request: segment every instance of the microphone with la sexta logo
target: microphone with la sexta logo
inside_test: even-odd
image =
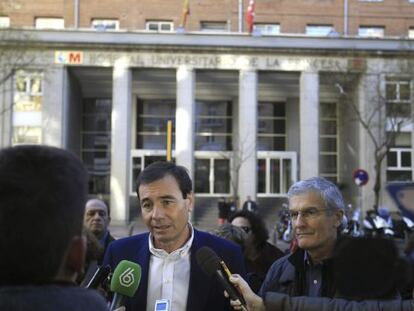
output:
[[[138,288],[140,282],[141,276],[141,267],[137,264],[126,260],[122,260],[115,269],[111,280],[110,289],[114,294],[112,302],[110,308],[111,311],[115,310],[122,306],[125,298],[134,296]]]

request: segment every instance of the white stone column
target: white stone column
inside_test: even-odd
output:
[[[256,148],[258,107],[257,99],[258,75],[256,70],[241,70],[239,74],[239,95],[238,124],[237,147],[232,151],[235,153],[234,158],[234,162],[239,162],[241,166],[238,172],[238,189],[241,205],[249,194],[252,198],[256,198],[257,186],[257,153]]]
[[[11,145],[12,136],[12,121],[13,99],[13,76],[3,82],[5,83],[0,84],[0,148],[7,147]]]
[[[300,124],[299,122],[300,130],[300,179],[305,179],[319,175],[319,74],[316,72],[302,72],[300,78]]]
[[[49,69],[44,72],[43,87],[42,124],[42,134],[43,138],[42,140],[44,144],[60,147],[64,147],[65,145],[64,139],[65,121],[65,114],[67,103],[67,69],[64,67],[55,67]]]
[[[193,181],[194,175],[194,143],[195,123],[194,119],[195,103],[195,74],[193,69],[185,66],[180,66],[177,70],[176,80],[177,78],[177,101],[176,108],[175,131],[175,155],[176,163],[185,167],[189,170],[190,176]]]
[[[132,74],[130,69],[124,65],[116,63],[113,69],[112,113],[111,150],[111,168],[110,191],[110,202],[112,223],[117,224],[127,223],[129,220],[129,211],[130,163],[131,159],[130,155],[131,143],[131,130],[132,90]]]
[[[359,157],[359,168],[367,171],[369,176],[369,180],[367,184],[360,188],[360,193],[362,197],[358,199],[362,204],[363,212],[373,208],[375,200],[373,189],[375,181],[374,145],[372,141],[369,137],[368,132],[363,128],[362,124],[358,121]],[[377,108],[379,99],[378,88],[381,85],[380,76],[376,74],[365,74],[361,76],[358,86],[358,108],[362,115],[367,115],[372,114],[373,110]],[[378,122],[383,122],[384,125],[386,120],[381,120],[381,111],[376,111],[373,116],[374,126],[370,128],[375,136],[381,135],[379,130],[381,128],[377,126]]]

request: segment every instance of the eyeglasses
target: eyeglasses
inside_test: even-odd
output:
[[[251,229],[250,227],[246,226],[242,226],[239,228],[243,229],[246,233],[249,233]]]
[[[313,219],[319,216],[320,214],[321,213],[328,210],[333,210],[330,208],[325,208],[321,209],[315,208],[309,208],[299,211],[289,211],[288,214],[291,220],[297,220],[298,217],[301,216],[301,218],[306,219]]]

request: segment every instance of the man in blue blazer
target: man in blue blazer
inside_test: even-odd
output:
[[[137,194],[140,204],[143,219],[150,232],[118,240],[111,243],[105,255],[104,264],[109,264],[113,270],[121,260],[128,260],[138,263],[142,269],[142,273],[140,285],[135,296],[126,300],[126,310],[137,311],[153,311],[156,304],[164,299],[168,300],[170,307],[170,311],[232,310],[228,301],[223,294],[223,289],[214,276],[210,277],[202,271],[195,258],[195,254],[200,247],[207,246],[214,250],[217,254],[229,267],[231,272],[245,274],[244,260],[240,247],[230,242],[193,228],[189,221],[189,216],[194,204],[191,180],[185,168],[170,162],[155,162],[144,169],[137,179]]]

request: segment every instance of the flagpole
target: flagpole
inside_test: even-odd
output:
[[[239,21],[238,25],[238,29],[239,33],[243,32],[243,0],[239,0],[238,17],[238,21]]]

